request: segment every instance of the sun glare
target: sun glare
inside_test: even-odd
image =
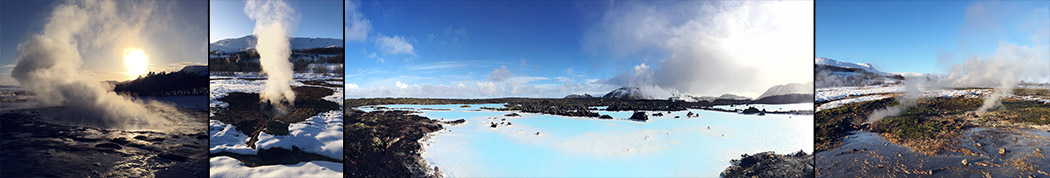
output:
[[[140,48],[129,47],[124,50],[124,64],[127,70],[126,74],[132,77],[137,77],[146,73],[148,66],[148,57]]]

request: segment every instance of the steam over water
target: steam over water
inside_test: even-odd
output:
[[[120,4],[107,0],[88,0],[84,1],[70,1],[55,7],[40,33],[27,36],[18,46],[17,63],[11,74],[25,90],[34,93],[40,103],[50,106],[64,106],[68,114],[62,119],[75,124],[113,128],[140,129],[158,128],[171,122],[163,117],[151,114],[143,103],[130,100],[111,91],[112,86],[107,86],[101,82],[84,76],[79,68],[85,62],[80,53],[82,48],[87,52],[108,52],[96,48],[123,48],[128,42],[138,39],[145,20],[151,13],[153,4]],[[158,104],[151,104],[161,108],[171,108]]]

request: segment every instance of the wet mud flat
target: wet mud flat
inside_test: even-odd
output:
[[[296,95],[296,100],[293,108],[287,114],[269,118],[263,111],[264,105],[260,104],[259,93],[234,92],[218,100],[229,104],[228,108],[222,108],[217,111],[212,119],[236,126],[237,131],[250,136],[249,140],[246,144],[252,148],[256,148],[255,142],[258,141],[258,136],[264,132],[271,135],[289,135],[289,124],[300,122],[324,112],[340,109],[339,104],[322,99],[336,91],[327,88],[314,86],[300,86],[292,88]],[[319,160],[343,163],[341,160],[303,151],[294,146],[291,150],[281,148],[261,149],[254,155],[241,154],[226,152],[212,153],[209,157],[222,156],[229,156],[242,162],[249,167],[268,165],[289,164]]]
[[[865,131],[857,131],[848,136],[840,147],[817,153],[816,157],[822,163],[817,166],[817,177],[856,176],[861,175],[883,177],[908,177],[923,176],[948,177],[1050,177],[1050,157],[1045,157],[1050,146],[1050,132],[1042,130],[1009,128],[987,128],[981,127],[966,130],[956,139],[960,144],[956,146],[966,150],[957,152],[945,151],[941,154],[933,155],[918,152],[908,147],[892,143],[880,135]]]
[[[176,128],[183,129],[178,131],[135,131],[68,125],[45,121],[52,117],[60,117],[64,111],[63,107],[45,107],[39,108],[3,111],[0,116],[0,157],[3,161],[0,177],[203,177],[208,175],[207,148],[208,136],[205,129],[192,129],[205,127],[206,111],[180,110],[190,118],[198,118],[177,123]]]

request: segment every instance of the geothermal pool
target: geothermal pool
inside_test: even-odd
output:
[[[503,108],[502,104],[483,104],[462,108],[458,105],[380,105],[391,109],[421,111],[420,115],[439,120],[466,119],[466,124],[448,126],[423,142],[425,152],[421,155],[431,167],[436,166],[445,176],[460,177],[522,176],[527,177],[572,176],[605,177],[609,176],[646,177],[677,176],[696,176],[715,177],[730,165],[730,159],[739,159],[741,154],[751,154],[768,151],[784,154],[802,150],[808,153],[813,152],[813,116],[772,114],[761,116],[692,109],[668,114],[665,110],[662,117],[649,116],[649,122],[626,120],[634,112],[615,112],[599,110],[605,107],[594,107],[598,113],[613,116],[614,120],[524,113],[519,113],[522,117],[504,117],[512,111],[480,110],[481,107]],[[781,105],[755,105],[770,110],[812,110],[812,103]],[[512,124],[491,128],[491,122],[501,123],[504,119]],[[699,117],[689,118],[685,116],[687,112],[697,113]],[[358,109],[370,111],[375,109],[367,106]]]

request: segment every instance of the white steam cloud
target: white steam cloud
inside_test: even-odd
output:
[[[657,63],[641,64],[604,82],[610,85],[638,87],[646,93],[658,98],[666,97],[675,93],[716,96],[728,93],[756,97],[772,86],[789,83],[807,83],[812,81],[813,31],[813,2],[799,1],[749,1],[743,2],[681,1],[660,2],[641,4],[615,4],[603,14],[601,23],[590,30],[584,41],[584,49],[597,54],[610,54],[621,57],[644,56],[660,59]]]
[[[888,117],[897,115],[907,109],[916,105],[922,96],[922,91],[934,90],[941,89],[936,83],[935,79],[932,80],[924,77],[909,77],[905,79],[905,91],[902,95],[897,97],[899,105],[890,106],[886,108],[875,110],[867,119],[867,123],[874,123]]]
[[[293,81],[293,66],[289,59],[291,52],[289,37],[292,32],[299,17],[290,6],[283,1],[277,0],[249,0],[246,5],[244,11],[251,19],[255,20],[254,34],[258,40],[255,48],[260,56],[260,61],[263,71],[267,76],[265,88],[260,94],[261,102],[268,103],[275,107],[279,113],[287,113],[294,103],[295,98],[295,94],[290,85]]]
[[[969,34],[989,34],[1010,26],[1003,22],[1019,20],[1026,23],[1016,28],[1020,32],[1031,32],[1031,45],[1026,46],[999,40],[995,53],[988,55],[967,57],[965,61],[959,64],[946,64],[953,59],[951,53],[942,53],[937,59],[943,66],[950,66],[947,75],[920,82],[910,79],[905,81],[907,91],[899,106],[893,106],[876,112],[869,116],[869,123],[877,121],[882,118],[899,114],[904,109],[915,104],[912,98],[919,95],[914,94],[912,88],[925,88],[930,91],[942,88],[981,87],[993,88],[993,92],[989,95],[984,97],[982,105],[974,112],[981,115],[1001,105],[1001,99],[1013,96],[1013,91],[1022,81],[1039,82],[1050,82],[1050,25],[1050,10],[1045,7],[1038,7],[1033,11],[1026,11],[1012,2],[989,2],[976,2],[966,10],[966,22],[962,30],[964,34],[962,39],[969,39]],[[1007,16],[1012,13],[1031,14],[1014,16]],[[960,40],[963,44],[974,41]],[[967,54],[964,50],[958,53]],[[975,41],[979,43],[984,41]]]
[[[130,45],[140,37],[144,22],[150,15],[153,9],[153,4],[118,4],[109,0],[86,0],[84,1],[70,1],[56,6],[49,17],[41,33],[30,35],[18,45],[17,63],[11,74],[23,88],[36,94],[36,99],[43,104],[51,106],[64,106],[68,114],[62,119],[77,124],[112,128],[135,129],[153,129],[172,122],[157,115],[150,114],[146,106],[111,91],[112,87],[81,74],[80,66],[84,63],[80,49],[84,47],[88,51],[107,51],[98,49],[116,48],[121,49]]]

